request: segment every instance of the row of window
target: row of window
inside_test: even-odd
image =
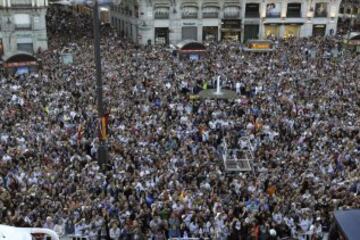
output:
[[[119,31],[125,34],[126,34],[127,37],[131,37],[133,33],[132,30],[132,26],[131,24],[114,17],[112,17],[111,20],[111,25],[113,26]]]
[[[0,7],[4,7],[21,8],[28,8],[33,6],[34,3],[34,7],[42,7],[47,6],[47,2],[44,0],[38,0],[34,1],[30,0],[11,0],[8,2],[4,1],[0,1]]]
[[[123,15],[133,17],[138,18],[139,14],[139,11],[138,6],[136,6],[134,7],[134,11],[128,7],[127,7],[112,5],[110,8],[111,11],[117,12]]]
[[[301,3],[288,3],[287,7],[286,18],[297,18],[302,17],[302,7]],[[281,5],[277,3],[272,3],[268,4],[267,3],[265,16],[269,18],[273,17],[277,18],[281,16]],[[260,18],[260,4],[250,3],[246,4],[245,17],[250,18]],[[322,18],[328,16],[327,3],[317,3],[315,6],[315,10],[311,9],[314,13],[314,18]],[[202,18],[218,18],[220,9],[217,7],[206,7],[202,9]],[[231,7],[224,7],[224,18],[235,18],[235,19],[240,17],[240,7],[235,6]],[[182,10],[182,18],[198,18],[198,7],[184,7]],[[155,19],[168,19],[170,14],[169,8],[165,7],[155,8],[154,15]]]
[[[219,33],[221,34],[220,39],[225,40],[240,41],[242,32],[244,34],[243,38],[244,42],[251,39],[259,39],[260,30],[259,25],[254,24],[244,25],[244,32],[230,31],[219,31],[218,27],[202,27],[202,41],[217,41],[219,38]],[[265,34],[266,38],[278,38],[282,37],[284,38],[299,37],[301,30],[301,25],[265,25]],[[164,27],[160,28],[154,28],[155,36],[155,44],[169,44],[169,29]],[[189,39],[198,40],[198,27],[182,27],[181,31],[182,35],[182,40]],[[325,36],[326,32],[326,25],[323,24],[319,25],[313,25],[313,36]],[[280,34],[280,28],[283,27],[283,35]]]
[[[31,30],[32,28],[33,23],[35,24],[39,23],[40,20],[39,17],[33,17],[29,14],[15,14],[11,17],[4,18],[6,19],[6,24],[10,24],[15,26],[15,30]]]
[[[266,4],[266,11],[265,16],[268,18],[274,17],[277,18],[281,16],[281,8],[282,10],[281,2],[275,2]],[[286,18],[297,18],[303,16],[301,3],[288,3],[287,7]],[[328,2],[320,2],[315,4],[315,9],[311,8],[310,11],[312,11],[315,18],[322,18],[328,16]],[[250,18],[260,18],[260,4],[256,3],[247,3],[245,11],[245,17]],[[139,12],[138,6],[135,7],[133,12],[129,7],[117,6],[112,6],[111,10],[127,16],[131,16],[138,17]],[[190,18],[198,18],[199,16],[198,11],[199,13],[198,7],[194,6],[186,6],[182,8],[181,16],[185,19]],[[215,6],[210,6],[202,8],[202,18],[218,18],[219,16],[220,8]],[[241,7],[237,6],[229,6],[224,8],[224,18],[240,18]],[[155,8],[154,13],[155,19],[168,19],[170,15],[170,8],[165,6]]]
[[[20,51],[27,52],[32,54],[34,52],[33,47],[33,43],[31,38],[19,38],[21,39],[17,39],[17,41],[16,46],[18,51]],[[4,48],[2,39],[0,39],[0,55],[1,57],[4,53]]]
[[[356,8],[357,7],[351,8],[346,8],[346,11],[344,7],[341,7],[339,11],[339,13],[344,14],[351,14],[355,15],[359,14],[360,16],[360,7]]]

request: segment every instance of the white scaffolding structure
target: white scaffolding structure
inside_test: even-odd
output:
[[[225,170],[225,171],[230,172],[249,172],[253,170],[252,166],[254,157],[253,154],[253,147],[249,139],[247,138],[243,138],[239,140],[240,144],[240,148],[238,149],[228,149],[227,144],[225,138],[223,141],[223,151],[222,156],[224,164]]]

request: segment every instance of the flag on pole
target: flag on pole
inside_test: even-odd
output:
[[[107,140],[108,136],[108,125],[109,115],[108,113],[106,114],[100,118],[100,132],[99,136],[100,140]]]

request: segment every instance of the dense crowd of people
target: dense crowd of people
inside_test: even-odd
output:
[[[244,53],[238,43],[208,43],[206,56],[197,61],[181,60],[162,46],[139,46],[119,38],[106,26],[102,26],[102,43],[101,47],[105,105],[109,116],[109,167],[103,172],[96,159],[99,142],[96,91],[95,68],[90,18],[74,15],[57,8],[50,8],[48,16],[49,50],[40,53],[43,65],[38,72],[25,75],[2,75],[0,89],[0,215],[2,223],[19,226],[35,226],[53,229],[61,236],[78,233],[95,240],[99,232],[114,239],[166,239],[176,237],[190,237],[218,239],[279,239],[284,237],[321,239],[329,227],[334,209],[359,208],[360,110],[360,55],[343,51],[336,38],[319,38],[276,40],[277,50],[271,53]],[[226,172],[220,160],[219,150],[225,140],[230,148],[241,148],[240,139],[249,138],[254,148],[253,172],[232,174]],[[214,86],[214,79],[219,75],[224,76],[223,87],[237,91],[240,100],[202,100],[189,97]],[[74,55],[74,65],[65,65],[59,59],[64,49]]]

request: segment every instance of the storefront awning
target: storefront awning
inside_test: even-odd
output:
[[[36,66],[38,65],[37,60],[36,58],[30,55],[24,54],[18,54],[11,57],[4,61],[4,67],[7,68],[11,68],[27,66]]]
[[[181,52],[202,52],[206,51],[206,47],[201,43],[196,41],[190,40],[186,40],[179,42],[176,47]]]

